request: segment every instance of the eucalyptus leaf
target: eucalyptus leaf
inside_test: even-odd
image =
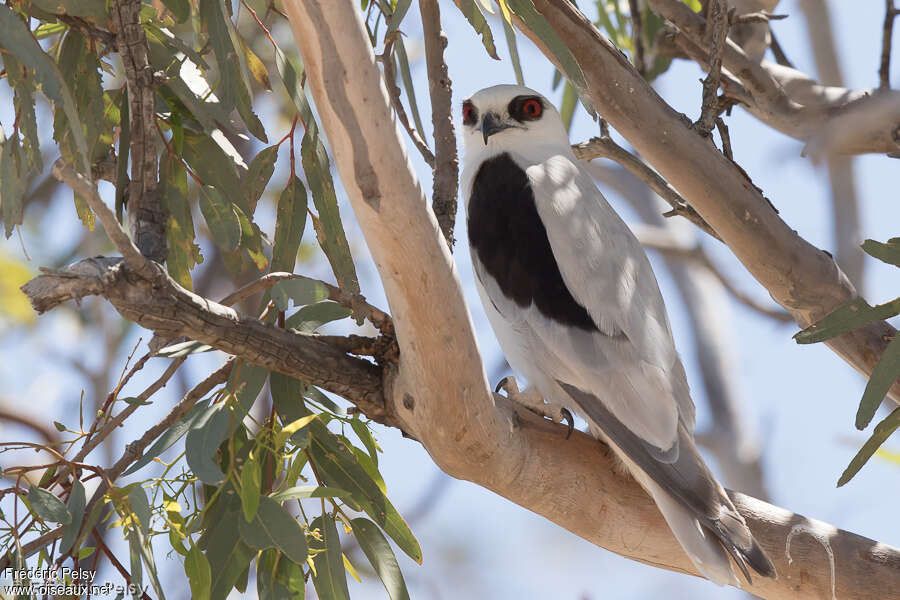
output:
[[[850,481],[888,438],[895,431],[900,427],[900,407],[895,409],[876,426],[872,435],[854,457],[839,479],[837,486],[840,487]]]
[[[878,242],[873,240],[866,240],[862,245],[863,250],[870,255],[886,263],[891,264],[896,266],[900,266],[900,238],[891,238],[885,243]]]
[[[320,598],[332,600],[349,600],[349,594],[343,562],[341,548],[335,521],[330,515],[326,514],[316,518],[310,524],[311,529],[320,531],[321,540],[313,539],[310,544],[311,548],[320,551],[312,557],[315,568],[312,579],[317,593]]]
[[[72,549],[73,545],[77,541],[83,519],[86,505],[86,495],[84,486],[79,479],[73,479],[72,485],[66,507],[67,511],[71,516],[71,520],[63,526],[63,533],[59,549],[61,554],[65,555]]]
[[[284,271],[289,272],[293,270],[306,222],[307,208],[307,194],[305,188],[299,179],[294,176],[289,181],[279,198],[277,206],[276,221],[272,255],[271,270],[275,272]]]
[[[483,45],[489,55],[496,60],[499,60],[491,30],[480,8],[475,2],[475,0],[459,0],[457,3],[459,9],[473,28],[478,35],[479,33]]]
[[[891,387],[900,375],[900,334],[897,334],[886,347],[879,361],[871,373],[856,415],[856,427],[861,430],[868,426]]]
[[[384,585],[391,600],[409,600],[409,594],[401,571],[395,555],[387,540],[375,524],[368,519],[362,517],[351,520],[353,534],[370,563]]]
[[[196,545],[192,545],[184,560],[184,570],[189,582],[192,600],[208,600],[210,597],[212,581],[212,576],[210,564],[206,556]]]
[[[62,501],[49,491],[32,485],[29,488],[27,499],[35,515],[46,521],[66,524],[72,522],[72,516],[68,511],[65,505]]]
[[[267,496],[262,496],[259,500],[259,508],[252,522],[241,519],[238,525],[242,539],[252,548],[259,550],[273,547],[277,548],[296,564],[304,564],[308,555],[308,550],[304,531],[295,518],[277,501]]]
[[[793,336],[798,344],[806,344],[820,342],[830,339],[846,332],[860,327],[874,321],[886,319],[900,314],[900,297],[893,301],[872,307],[863,298],[858,297],[842,305],[812,325]]]

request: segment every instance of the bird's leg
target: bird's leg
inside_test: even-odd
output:
[[[561,405],[546,402],[536,387],[530,385],[523,391],[519,390],[515,377],[507,376],[498,383],[494,391],[498,394],[501,389],[505,391],[508,398],[542,417],[547,418],[556,423],[566,422],[568,428],[566,439],[570,437],[574,429],[574,420],[570,411]]]

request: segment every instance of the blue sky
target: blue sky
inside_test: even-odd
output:
[[[413,598],[572,599],[739,598],[740,592],[719,589],[708,582],[635,563],[590,544],[544,519],[479,487],[442,476],[421,446],[392,430],[376,427],[376,437],[384,450],[381,465],[390,498],[410,521],[426,556],[422,566],[400,559]],[[733,331],[740,361],[732,374],[743,394],[746,418],[752,420],[764,447],[765,476],[775,504],[892,545],[900,545],[900,525],[886,499],[900,494],[899,466],[875,457],[848,486],[836,490],[836,479],[868,434],[855,431],[852,421],[866,381],[824,346],[797,346],[791,339],[795,326],[777,324],[732,301]],[[728,120],[735,157],[780,211],[782,218],[809,242],[832,250],[830,200],[825,170],[799,155],[803,145],[766,127],[737,108]],[[17,330],[0,331],[0,395],[35,415],[67,413],[74,420],[83,381],[59,356],[78,352],[92,363],[101,343],[72,312],[55,311],[46,316],[41,336],[25,340]],[[491,21],[503,62],[490,60],[470,27],[449,2],[441,5],[450,43],[446,54],[457,110],[462,100],[483,87],[515,80],[497,19]],[[876,85],[883,4],[831,2],[830,6],[845,78],[851,88]],[[900,234],[900,209],[896,201],[898,163],[882,156],[856,157],[863,237],[883,240]],[[671,317],[676,343],[684,359],[698,409],[698,430],[708,424],[708,411],[685,314],[662,263],[651,255]],[[497,379],[502,357],[474,290],[461,211],[458,220],[456,259],[489,377]],[[22,231],[34,268],[43,264],[42,244],[65,249],[75,234],[70,200],[63,198],[36,224]],[[692,64],[678,62],[657,82],[660,93],[673,106],[695,119],[699,110],[701,72]],[[792,16],[774,25],[780,43],[799,69],[814,75],[815,71],[797,1],[784,1],[778,11]],[[342,210],[367,298],[376,305],[388,305],[349,206],[342,199]],[[404,25],[417,95],[427,128],[428,90],[421,50],[417,8],[413,6]],[[520,51],[527,84],[558,102],[559,92],[551,92],[552,67],[530,43],[520,38]],[[900,289],[900,271],[869,259],[865,291],[871,303],[892,299]],[[723,245],[708,242],[707,250],[738,287],[762,301],[772,301]],[[214,355],[192,358],[184,369],[190,382],[222,359]],[[573,142],[598,134],[596,124],[580,111],[572,129]],[[275,112],[277,104],[263,100],[260,109],[269,132],[284,129],[284,118]],[[385,597],[379,583],[372,579],[351,586],[356,599]],[[425,190],[430,190],[430,171],[409,144],[410,153]],[[165,367],[158,359],[129,389],[137,392]],[[147,409],[146,423],[165,413],[170,394]],[[629,222],[636,217],[611,191],[607,197]],[[22,256],[16,237],[0,243],[1,251]],[[140,434],[133,424],[118,436],[120,446]],[[302,272],[327,278],[327,266],[304,267]],[[98,302],[87,300],[87,316],[96,322]],[[0,105],[0,123],[10,123],[7,107]],[[10,438],[19,431],[3,427],[0,436]],[[423,499],[429,510],[414,516]],[[892,80],[900,81],[896,60]],[[900,448],[900,442],[889,440],[889,448]]]

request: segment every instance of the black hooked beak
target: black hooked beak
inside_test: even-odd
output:
[[[483,117],[481,130],[482,132],[485,145],[487,145],[490,136],[503,130],[509,127],[509,126],[502,123],[498,115],[493,112],[487,112]]]

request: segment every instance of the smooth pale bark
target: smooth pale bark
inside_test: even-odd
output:
[[[307,70],[308,82],[346,190],[379,270],[391,307],[401,351],[399,372],[386,375],[386,397],[413,435],[422,442],[438,465],[454,477],[470,480],[544,516],[588,540],[623,555],[664,568],[696,574],[651,501],[635,481],[618,473],[608,449],[582,433],[565,442],[562,428],[525,414],[516,416],[507,401],[491,399],[452,259],[407,157],[358,9],[351,0],[285,0],[284,5]],[[744,496],[735,497],[757,538],[772,558],[780,575],[779,580],[757,580],[752,592],[764,598],[814,599],[826,597],[883,598],[883,590],[900,587],[900,551]],[[834,265],[818,268],[841,280]],[[627,107],[644,93],[643,87],[636,87]],[[833,570],[821,543],[827,543],[834,559]],[[794,530],[811,533],[789,537]]]

